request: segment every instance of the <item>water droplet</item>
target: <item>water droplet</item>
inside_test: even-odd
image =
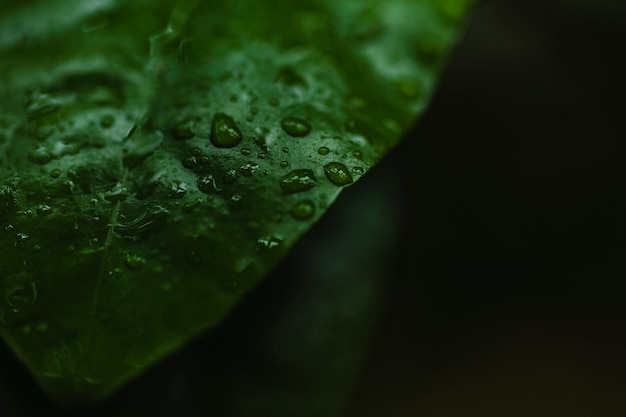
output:
[[[323,155],[327,155],[329,152],[329,148],[325,146],[323,146],[318,149],[318,154]]]
[[[283,153],[289,153],[289,148],[285,147],[283,147],[282,150]]]
[[[202,155],[202,152],[200,148],[196,147],[195,147],[191,149],[191,154],[194,156],[198,156]]]
[[[186,183],[178,181],[174,181],[169,184],[168,194],[167,192],[167,197],[172,198],[181,198],[187,193],[187,189],[188,185]]]
[[[264,127],[259,127],[257,128],[256,128],[253,134],[253,139],[256,145],[260,147],[263,151],[267,152],[268,150],[268,144],[267,137],[269,133],[269,129],[268,129]]]
[[[60,176],[61,172],[59,169],[54,169],[50,171],[50,177],[54,178],[58,178]]]
[[[281,244],[283,240],[281,237],[275,236],[262,236],[257,240],[257,244],[256,248],[257,252],[265,253],[271,250],[278,248]]]
[[[213,117],[211,128],[210,139],[214,146],[221,148],[230,148],[235,146],[241,142],[242,138],[242,134],[232,117],[222,113],[218,113]]]
[[[193,120],[182,120],[176,124],[172,131],[172,135],[178,140],[184,140],[192,138],[194,135],[195,129],[195,125]]]
[[[198,189],[205,194],[209,194],[217,192],[222,190],[217,185],[216,180],[212,175],[208,174],[203,176],[198,179],[197,184]]]
[[[363,175],[364,171],[364,169],[363,168],[359,166],[355,166],[354,168],[353,166],[353,172],[358,175]]]
[[[279,100],[275,98],[273,98],[269,100],[269,102],[270,106],[274,107],[278,107],[279,105]]]
[[[137,269],[141,267],[146,264],[146,259],[136,254],[132,254],[128,253],[125,260],[127,266],[132,269]]]
[[[224,182],[228,184],[232,183],[237,179],[238,175],[237,170],[235,169],[229,169],[225,172],[224,177]]]
[[[281,161],[280,163],[280,167],[285,168],[289,166],[289,165],[288,161]]]
[[[259,165],[253,162],[249,161],[242,165],[239,169],[242,175],[248,177],[252,176],[257,169],[258,169]]]
[[[124,201],[129,195],[128,189],[119,182],[112,189],[104,194],[104,198],[111,202],[116,203],[120,201]]]
[[[200,164],[197,157],[195,156],[191,156],[186,158],[182,161],[182,164],[185,168],[192,169],[192,170],[197,168],[201,165]]]
[[[242,155],[247,156],[249,156],[251,153],[252,152],[251,149],[247,148],[245,148],[240,151]]]
[[[47,216],[51,214],[53,210],[49,205],[39,205],[36,210],[38,215],[44,217],[42,216]]]
[[[313,201],[306,199],[308,200],[303,200],[299,202],[293,207],[292,211],[292,215],[296,218],[305,220],[311,218],[315,211],[315,207]]]
[[[317,181],[312,170],[308,169],[296,169],[282,177],[280,181],[280,185],[282,192],[286,194],[304,191],[309,189],[317,185]]]
[[[303,137],[308,135],[311,130],[311,126],[309,122],[303,119],[296,117],[287,117],[281,120],[281,126],[285,132],[291,136],[296,137]]]
[[[332,162],[324,166],[324,171],[328,179],[336,185],[339,186],[343,186],[354,182],[347,168],[344,164],[337,162]]]

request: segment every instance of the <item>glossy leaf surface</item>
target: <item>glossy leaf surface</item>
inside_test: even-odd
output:
[[[210,1],[181,0],[177,2],[56,0],[9,2],[0,11],[0,257],[0,333],[49,394],[60,402],[98,400],[191,338],[215,325],[251,290],[347,186],[358,180],[391,148],[424,109],[470,3],[464,0]]]

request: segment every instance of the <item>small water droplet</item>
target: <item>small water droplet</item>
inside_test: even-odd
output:
[[[296,117],[287,117],[281,120],[281,126],[286,133],[293,137],[303,137],[309,134],[311,130],[311,126],[309,122],[303,119]]]
[[[242,175],[246,177],[249,177],[253,175],[257,169],[258,169],[259,165],[253,162],[249,161],[242,165],[239,169]]]
[[[343,186],[352,183],[353,181],[352,177],[347,168],[344,164],[337,162],[332,162],[324,166],[324,171],[328,179],[336,185],[339,186]]]
[[[287,147],[283,147],[282,150],[283,153],[289,153],[289,148]]]
[[[262,236],[257,240],[257,244],[256,248],[257,252],[265,253],[271,250],[278,248],[281,244],[283,240],[281,237],[275,236]]]
[[[167,192],[167,197],[172,198],[182,198],[187,192],[188,185],[186,183],[178,181],[174,181],[169,184],[168,194]]]
[[[237,170],[235,169],[229,169],[225,172],[224,177],[224,182],[228,184],[232,183],[237,179],[238,175]]]
[[[54,169],[50,171],[50,177],[54,178],[58,178],[60,176],[61,172],[59,169]]]
[[[315,206],[312,200],[303,200],[299,202],[293,207],[292,211],[292,215],[296,218],[304,220],[312,217],[315,211]]]
[[[289,166],[289,165],[288,161],[281,161],[280,163],[280,167],[285,168]]]
[[[278,107],[279,105],[279,100],[275,98],[273,98],[269,100],[269,102],[270,106],[274,107]]]
[[[269,133],[269,129],[268,129],[264,127],[257,127],[254,132],[253,135],[253,139],[256,145],[260,147],[264,152],[268,152],[268,142],[267,137]]]
[[[214,146],[221,148],[230,148],[235,146],[241,142],[242,138],[242,134],[232,117],[222,113],[218,113],[213,118],[211,128],[210,139]]]
[[[206,194],[209,194],[221,191],[221,188],[218,187],[216,180],[210,173],[199,178],[197,182],[197,186],[200,191]]]
[[[363,175],[364,171],[364,169],[363,168],[359,166],[355,166],[354,168],[353,166],[353,172],[358,175]]]
[[[317,181],[312,170],[308,169],[296,169],[282,177],[280,181],[280,185],[282,192],[286,194],[304,191],[309,189],[317,185]]]
[[[240,151],[242,155],[247,156],[249,156],[251,153],[252,152],[251,149],[247,148],[245,148]]]
[[[51,214],[53,210],[49,205],[39,205],[36,210],[38,215],[44,217],[42,216],[47,216]]]
[[[116,203],[120,201],[124,201],[128,197],[129,193],[128,189],[119,182],[112,188],[112,189],[104,194],[104,198],[111,202]]]
[[[318,149],[318,154],[323,155],[327,155],[329,152],[329,148],[325,146],[323,146]]]

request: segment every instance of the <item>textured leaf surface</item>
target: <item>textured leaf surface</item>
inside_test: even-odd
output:
[[[342,191],[370,169],[424,109],[469,3],[465,0],[208,1],[183,0],[178,2],[53,0],[3,4],[0,19],[0,223],[0,333],[51,396],[61,402],[99,399],[203,330],[213,327],[276,263]]]

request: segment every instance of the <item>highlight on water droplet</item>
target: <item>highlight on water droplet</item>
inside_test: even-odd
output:
[[[329,148],[325,146],[323,146],[318,149],[318,154],[323,155],[327,155],[329,152]]]
[[[333,183],[338,186],[343,186],[352,183],[353,181],[352,177],[347,168],[344,164],[337,162],[332,162],[324,166],[324,171],[328,179]]]
[[[311,130],[311,126],[309,122],[301,118],[295,117],[286,117],[281,120],[281,126],[286,133],[293,137],[303,137],[309,134]]]
[[[194,124],[193,120],[183,120],[178,122],[174,128],[173,127],[172,133],[175,138],[179,140],[191,139],[194,135],[195,124]]]
[[[214,146],[221,148],[230,148],[234,147],[240,143],[243,137],[233,118],[223,113],[218,113],[213,118],[211,128],[210,139]]]
[[[283,193],[288,194],[307,190],[317,185],[317,180],[312,170],[308,169],[296,169],[282,177],[280,181],[280,186]]]

